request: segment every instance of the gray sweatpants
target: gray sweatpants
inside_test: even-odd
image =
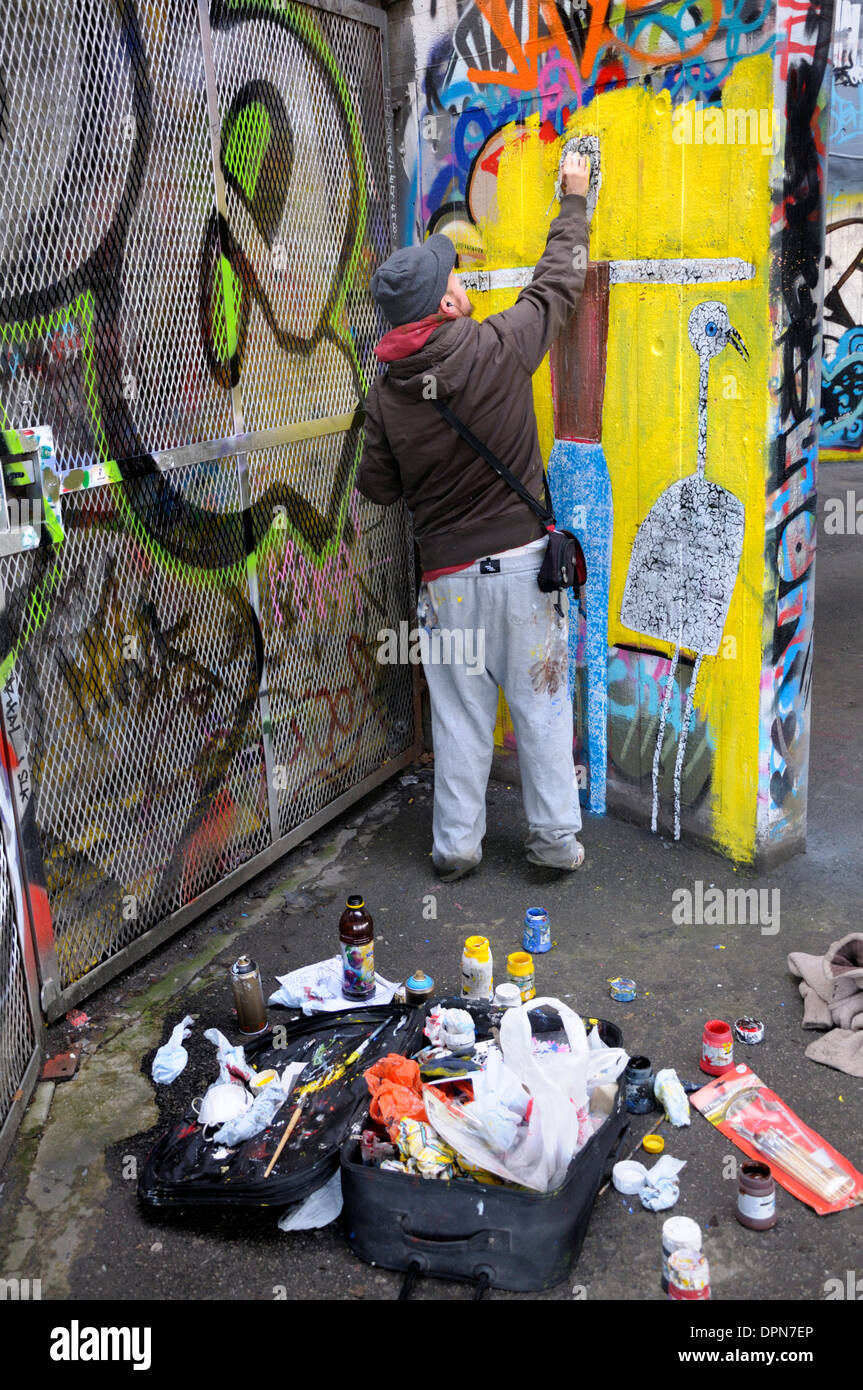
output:
[[[536,582],[543,551],[494,559],[500,572],[483,573],[484,562],[420,586],[418,616],[424,669],[430,693],[435,760],[433,863],[441,873],[479,862],[486,825],[485,795],[492,761],[499,686],[503,689],[515,729],[524,806],[529,829],[526,845],[529,861],[570,869],[576,856],[575,837],[582,824],[573,759],[573,724],[568,672],[567,595],[560,596],[563,619],[555,610],[556,594],[542,594]]]

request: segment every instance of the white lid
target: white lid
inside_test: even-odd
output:
[[[682,1216],[676,1216],[665,1220],[662,1229],[662,1242],[665,1249],[670,1252],[682,1248],[688,1248],[700,1250],[702,1245],[702,1231],[696,1222],[690,1218]]]
[[[612,1181],[616,1190],[627,1195],[633,1195],[639,1191],[647,1176],[647,1170],[641,1163],[631,1160],[623,1160],[614,1165],[612,1171]]]

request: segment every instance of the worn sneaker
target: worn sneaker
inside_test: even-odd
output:
[[[529,863],[546,868],[559,870],[563,872],[578,870],[583,864],[585,857],[585,851],[583,845],[575,839],[572,846],[572,857],[568,860],[559,857],[556,859],[545,857],[533,852],[528,852],[527,857]]]
[[[439,877],[443,883],[455,882],[469,875],[478,869],[481,860],[465,863],[451,863],[445,866],[435,866]]]

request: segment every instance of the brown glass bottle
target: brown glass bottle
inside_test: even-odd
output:
[[[343,975],[342,992],[344,997],[350,1000],[367,1000],[375,993],[374,947],[373,941],[374,929],[373,919],[365,909],[364,900],[360,895],[353,895],[347,898],[345,910],[339,920],[339,936]]]

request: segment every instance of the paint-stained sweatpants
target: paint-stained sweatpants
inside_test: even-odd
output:
[[[575,839],[582,822],[573,759],[573,720],[568,678],[567,595],[560,595],[563,618],[555,611],[556,594],[542,594],[536,581],[546,542],[533,549],[488,560],[421,586],[418,603],[418,625],[422,635],[423,663],[430,694],[435,761],[433,836],[433,863],[441,873],[479,863],[486,826],[485,795],[492,762],[499,685],[504,691],[515,731],[524,807],[529,829],[526,846],[529,861],[559,868],[575,868],[582,852]]]

